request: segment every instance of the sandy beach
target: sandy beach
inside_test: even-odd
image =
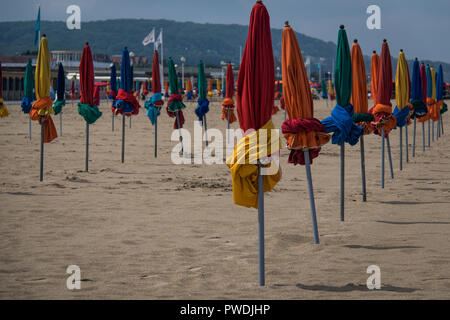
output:
[[[0,298],[5,299],[357,299],[450,299],[450,140],[449,113],[443,115],[445,134],[422,153],[421,123],[418,127],[416,154],[399,172],[399,129],[390,134],[395,179],[391,180],[386,157],[386,185],[384,191],[380,187],[380,137],[373,134],[365,137],[366,157],[367,203],[361,201],[360,148],[346,146],[346,222],[339,221],[339,146],[326,144],[312,166],[320,241],[318,245],[314,244],[305,169],[287,163],[289,151],[285,148],[281,152],[282,179],[272,192],[265,195],[266,287],[258,287],[257,210],[233,205],[230,171],[226,165],[173,165],[170,158],[171,149],[178,143],[170,141],[173,121],[164,110],[159,118],[159,158],[154,158],[154,129],[142,108],[140,114],[133,118],[131,129],[127,118],[125,163],[121,164],[121,118],[116,119],[115,132],[111,131],[110,104],[105,101],[100,105],[104,115],[91,127],[90,172],[84,172],[85,150],[85,122],[77,112],[76,103],[68,102],[63,111],[63,135],[45,146],[45,166],[44,181],[39,183],[39,125],[33,121],[33,139],[28,140],[28,116],[22,113],[19,105],[7,104],[11,116],[0,119],[1,202],[0,217]],[[220,119],[221,108],[217,98],[208,114],[208,127],[225,131],[227,123]],[[81,290],[68,290],[66,267],[77,264],[81,270]],[[366,268],[375,264],[381,268],[381,290],[368,290]],[[332,105],[327,106],[324,101],[315,101],[315,116],[321,120],[330,114]],[[186,129],[193,131],[195,103],[188,102],[185,109]],[[272,117],[275,125],[279,129],[285,114],[281,111]],[[59,115],[53,120],[59,134]],[[409,142],[411,147],[413,129],[409,126]]]

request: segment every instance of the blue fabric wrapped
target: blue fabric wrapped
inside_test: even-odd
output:
[[[188,91],[187,94],[187,99],[190,100],[192,99],[192,91]]]
[[[155,102],[163,100],[162,99],[162,94],[160,93],[154,93],[145,103],[145,107],[147,110],[147,115],[151,121],[152,125],[155,125],[157,117],[160,115],[161,106],[159,106],[155,105]]]
[[[203,100],[199,98],[198,101],[198,105],[196,109],[195,108],[195,112],[199,119],[199,121],[203,121],[203,118],[206,113],[209,112],[209,101],[210,100],[206,99]]]
[[[404,127],[407,123],[407,118],[409,114],[410,111],[408,106],[407,106],[400,110],[396,105],[393,111],[393,115],[395,116],[397,127]]]
[[[325,127],[327,133],[333,132],[332,139],[332,143],[341,146],[346,142],[353,146],[358,143],[359,138],[363,132],[363,128],[357,125],[352,121],[353,112],[353,106],[350,104],[344,107],[337,104],[332,111],[330,116],[326,118],[321,121]]]
[[[26,114],[28,114],[30,111],[32,107],[32,103],[33,99],[32,97],[23,97],[22,102],[21,100],[21,105],[22,111]]]
[[[126,101],[122,100],[115,100],[113,103],[113,107],[117,109],[121,109],[124,114],[128,113],[132,113],[134,109],[132,104]]]

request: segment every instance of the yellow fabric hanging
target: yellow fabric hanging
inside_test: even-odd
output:
[[[0,98],[0,118],[6,117],[9,116],[9,112],[5,104],[4,103],[3,98]],[[1,82],[1,78],[0,80]]]
[[[35,79],[35,89],[37,101],[50,96],[50,81],[51,77],[50,60],[50,55],[48,45],[48,41],[46,37],[42,37],[40,45],[36,64]],[[53,108],[51,103],[50,105],[37,109],[38,114],[42,116],[47,115],[53,114]]]
[[[271,119],[265,125],[258,130],[251,133],[241,139],[236,145],[232,156],[227,159],[227,166],[231,169],[233,192],[233,199],[235,204],[248,207],[258,208],[258,165],[254,163],[261,158],[271,155],[279,151],[281,147],[281,139],[271,140],[272,129],[276,129],[275,128]],[[274,175],[264,175],[264,192],[267,192],[274,188],[281,178],[279,167],[277,171]],[[267,141],[259,141],[255,144],[250,142],[257,141],[261,130],[266,130],[267,134]],[[263,167],[268,167],[272,164],[269,164]]]
[[[400,52],[399,54],[397,66],[395,85],[395,92],[397,107],[401,110],[408,105],[410,93],[409,95],[409,84],[408,67],[406,59],[404,53]]]
[[[436,81],[434,69],[435,68],[431,67],[430,68],[432,79],[432,96],[433,100],[436,100]]]

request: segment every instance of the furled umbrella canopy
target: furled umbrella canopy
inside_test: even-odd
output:
[[[422,100],[425,105],[427,102],[427,89],[428,87],[427,78],[426,68],[423,62],[420,67],[420,73],[422,92]]]
[[[420,118],[424,117],[427,113],[427,108],[423,100],[423,92],[421,76],[421,68],[417,57],[414,61],[413,66],[411,86],[411,98],[410,102],[412,106],[411,117],[412,119],[416,118]]]
[[[62,110],[62,108],[65,104],[65,80],[64,69],[62,63],[59,63],[58,69],[57,86],[57,93],[56,100],[54,103],[53,107],[55,115],[59,114]]]
[[[115,114],[123,114],[127,116],[138,115],[140,106],[136,98],[133,94],[133,71],[130,62],[129,52],[126,46],[122,52],[121,69],[121,75],[120,88],[116,97],[116,101],[114,102]]]
[[[342,24],[338,33],[338,39],[336,61],[334,80],[337,104],[331,113],[331,116],[324,119],[322,123],[325,127],[327,133],[333,132],[332,143],[342,146],[346,142],[351,145],[355,145],[363,131],[363,129],[355,124],[352,120],[353,112],[354,114],[353,107],[350,103],[352,87],[352,69],[350,51],[346,32]]]
[[[206,78],[204,69],[204,65],[202,61],[200,61],[198,65],[198,69],[199,89],[199,93],[198,104],[195,110],[195,112],[200,122],[204,121],[203,120],[204,115],[208,112],[209,112],[209,100],[207,99],[206,82]],[[212,80],[210,78],[210,85]]]
[[[208,79],[208,83],[207,96],[212,96],[213,92],[212,94],[212,79]],[[200,88],[200,83],[199,86]]]
[[[111,68],[110,75],[110,90],[108,94],[108,98],[114,100],[115,100],[117,93],[117,74],[115,65],[113,64]]]
[[[226,79],[225,84],[226,82],[226,88],[225,92],[226,96],[224,100],[222,102],[222,120],[228,119],[226,120],[228,120],[230,124],[236,121],[237,120],[236,116],[234,112],[234,103],[233,99],[234,93],[234,80],[233,69],[231,63],[229,62],[227,66]]]
[[[169,79],[170,95],[167,106],[167,112],[170,117],[175,118],[177,112],[179,116],[180,127],[178,126],[178,122],[176,118],[173,126],[174,129],[182,128],[185,121],[182,110],[186,107],[182,101],[182,97],[179,93],[178,82],[177,76],[174,64],[172,58],[168,58],[168,73]]]
[[[433,68],[428,66],[427,69],[427,104],[429,107],[429,112],[430,118],[434,121],[436,121],[440,119],[440,114],[436,99],[436,84],[434,70]]]
[[[31,61],[31,59],[28,59],[27,65],[25,70],[24,81],[24,96],[21,102],[21,107],[23,112],[26,114],[30,112],[32,106],[33,98],[34,77],[33,72]]]
[[[94,68],[92,54],[91,50],[88,43],[86,43],[83,49],[82,55],[79,68],[80,80],[80,101],[78,104],[78,112],[85,120],[89,124],[93,124],[97,119],[101,117],[102,113],[94,103]]]
[[[289,25],[284,27],[282,35],[282,61],[283,95],[285,98],[285,106],[288,118],[282,125],[282,131],[286,140],[288,149],[291,149],[288,161],[289,163],[305,165],[304,151],[309,149],[310,162],[319,155],[322,145],[326,144],[330,138],[321,122],[314,117],[313,101],[308,79],[303,59],[297,39],[294,32]]]
[[[410,83],[408,65],[405,56],[404,52],[401,50],[398,57],[395,86],[396,105],[394,109],[393,113],[396,119],[397,125],[398,127],[402,127],[406,125],[408,120],[408,116],[410,112],[409,104],[410,94]]]
[[[187,99],[190,100],[192,99],[192,94],[193,92],[191,79],[189,77],[186,82],[186,89],[187,95]]]
[[[442,65],[439,65],[438,74],[437,72],[436,91],[436,98],[439,108],[441,114],[446,112],[448,109],[448,107],[446,103],[445,104],[443,100],[444,84],[444,78]]]
[[[369,110],[374,116],[374,120],[371,124],[375,134],[380,136],[383,128],[385,136],[389,135],[390,130],[396,128],[396,122],[395,117],[392,113],[392,106],[390,102],[393,90],[392,73],[392,67],[390,53],[388,44],[386,40],[383,40],[382,49],[380,57],[376,98],[376,105]]]
[[[41,122],[42,117],[44,120],[44,143],[52,142],[57,136],[56,130],[51,115],[53,112],[53,102],[50,97],[50,82],[51,78],[50,61],[50,55],[47,38],[44,35],[41,39],[36,63],[35,80],[35,89],[37,101],[34,102],[30,111],[30,118]]]
[[[327,99],[328,97],[327,86],[325,80],[322,80],[321,83],[322,97],[323,99]]]
[[[147,115],[153,126],[155,123],[157,118],[160,114],[161,107],[164,103],[162,99],[161,88],[160,74],[159,63],[159,58],[158,51],[154,51],[153,59],[152,64],[152,95],[145,103],[145,107],[147,110]]]
[[[258,166],[250,163],[278,152],[280,148],[280,140],[272,138],[274,126],[271,120],[271,114],[274,98],[274,64],[269,15],[264,4],[258,1],[252,8],[247,38],[238,75],[237,108],[240,126],[245,136],[236,145],[232,156],[226,160],[231,170],[233,189],[233,198],[236,205],[258,208]],[[279,168],[274,175],[263,175],[264,181],[264,192],[270,191],[280,180],[280,173]],[[257,149],[251,148],[251,153],[249,147],[251,141],[259,136],[262,129],[266,131],[266,140],[259,139]]]
[[[374,52],[373,50],[371,61],[371,83],[370,81],[371,87],[371,95],[373,102],[374,107],[377,103],[376,99],[377,93],[379,73],[379,57],[375,50]]]
[[[368,113],[368,103],[367,80],[364,60],[361,49],[356,39],[355,39],[351,49],[352,73],[352,90],[351,103],[354,108],[354,113],[351,119],[359,126],[363,128],[363,133],[368,134],[372,132],[370,125],[370,123],[374,118],[372,114]]]

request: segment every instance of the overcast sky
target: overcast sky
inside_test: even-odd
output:
[[[336,42],[338,26],[344,23],[351,43],[354,38],[358,39],[364,53],[368,55],[375,49],[380,51],[382,39],[387,37],[393,55],[397,55],[399,49],[403,48],[408,58],[430,59],[450,62],[450,42],[447,37],[450,30],[450,0],[277,0],[265,0],[271,19],[271,27],[282,28],[285,20],[289,20],[292,27],[298,32],[324,40]],[[66,21],[66,9],[69,4],[80,5],[82,22],[86,21],[122,18],[170,19],[180,21],[204,22],[229,24],[234,23],[248,25],[251,8],[255,1],[248,0],[141,0],[39,0],[0,0],[0,21],[36,20],[37,6],[41,3],[41,19]],[[365,11],[369,5],[378,5],[381,9],[381,30],[370,30],[365,26],[368,15]]]

